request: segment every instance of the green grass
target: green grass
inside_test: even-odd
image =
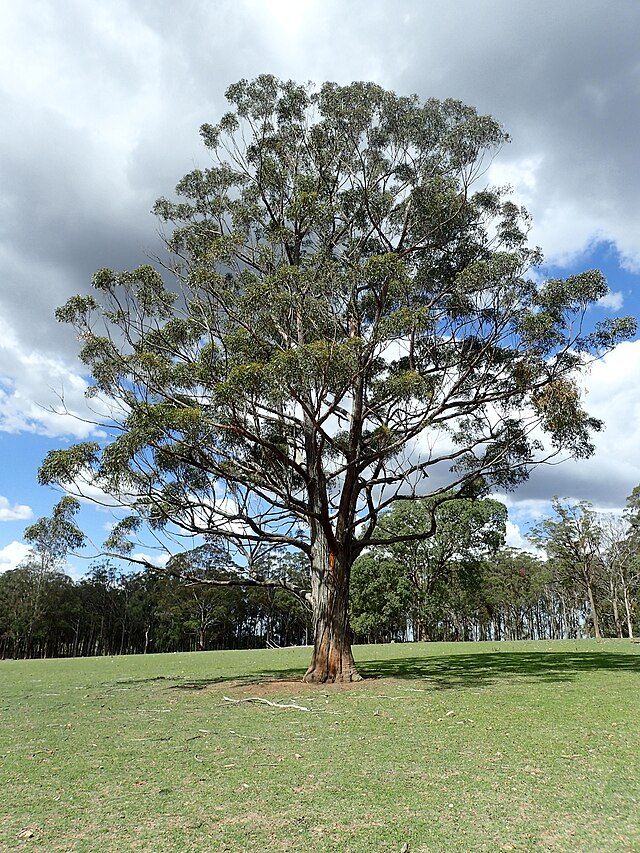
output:
[[[411,851],[640,851],[640,646],[621,641],[550,643],[392,645],[354,649],[366,682],[343,687],[307,686],[296,682],[308,662],[309,650],[204,653],[93,659],[0,662],[0,850],[57,851],[261,851],[399,852],[406,843]],[[311,712],[223,700],[225,696],[236,699],[258,696],[280,703],[296,702]]]

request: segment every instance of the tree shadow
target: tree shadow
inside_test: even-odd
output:
[[[365,661],[358,664],[359,671],[366,678],[390,678],[424,680],[434,689],[443,689],[487,686],[505,678],[517,678],[521,680],[548,683],[571,682],[578,673],[602,671],[623,671],[640,674],[640,656],[629,654],[619,654],[603,651],[567,652],[521,652],[497,651],[477,654],[460,654],[418,657],[400,657],[382,661]]]
[[[490,685],[504,679],[544,683],[572,682],[578,674],[587,672],[614,671],[640,674],[640,655],[610,652],[589,649],[584,651],[479,651],[475,653],[415,656],[400,656],[383,660],[366,660],[357,662],[358,670],[366,681],[386,678],[424,681],[426,686],[434,691],[455,688],[475,688]],[[196,691],[223,684],[233,688],[281,682],[301,682],[306,667],[294,666],[255,671],[243,677],[240,673],[217,674],[203,678],[162,676],[134,679],[121,679],[113,683],[124,686],[166,682],[166,689]]]
[[[294,685],[301,682],[307,667],[293,667],[285,669],[271,669],[252,673],[246,676],[242,676],[237,674],[213,676],[208,678],[186,679],[170,685],[168,689],[185,690],[202,690],[215,685],[224,684],[229,687],[249,687],[253,685],[265,685],[271,683],[275,685],[285,683]]]
[[[193,679],[181,676],[157,676],[141,678],[121,679],[111,682],[106,682],[103,686],[112,686],[117,685],[120,690],[141,685],[166,682],[165,689],[186,690],[202,690],[218,684],[225,684],[231,686],[249,686],[253,684],[262,684],[268,681],[287,680],[292,680],[299,676],[300,680],[305,672],[304,667],[287,670],[270,670],[262,672],[254,672],[250,675],[242,676],[237,673]]]

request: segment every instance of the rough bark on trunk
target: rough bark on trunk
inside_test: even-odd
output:
[[[304,677],[305,682],[319,683],[360,681],[361,677],[357,671],[351,649],[351,633],[348,614],[350,565],[347,560],[329,549],[326,539],[320,535],[313,548],[311,573],[314,639],[312,661]]]

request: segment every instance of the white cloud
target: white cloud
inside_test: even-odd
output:
[[[78,582],[83,578],[87,571],[87,567],[84,563],[81,568],[67,561],[65,561],[57,570],[71,578],[74,582]]]
[[[0,549],[0,574],[18,567],[24,560],[31,551],[30,547],[24,543],[15,540]],[[80,568],[72,563],[64,562],[58,570],[66,574],[76,582],[86,573],[86,567]]]
[[[33,512],[30,506],[19,504],[12,506],[7,498],[0,495],[0,522],[5,522],[27,520],[33,518]]]
[[[136,552],[131,555],[134,559],[146,561],[159,568],[165,568],[171,556],[170,554],[164,553],[149,554],[145,552]]]
[[[244,0],[250,14],[261,16],[266,27],[272,28],[274,36],[285,33],[289,38],[295,38],[309,26],[309,15],[313,10],[314,0],[248,0]]]
[[[509,519],[506,524],[506,546],[522,550],[525,548],[527,543],[522,534],[519,527],[511,521]]]
[[[25,558],[30,551],[30,547],[21,542],[15,540],[4,547],[0,549],[0,573],[16,568],[21,561]]]
[[[78,477],[75,488],[68,487],[67,492],[81,502],[91,505],[100,511],[126,510],[130,508],[134,500],[133,496],[129,496],[113,494],[108,493],[102,489],[98,481],[91,479],[92,473],[91,472]]]
[[[524,156],[519,159],[506,160],[496,159],[491,165],[489,172],[490,182],[498,186],[508,186],[519,203],[530,209],[534,200],[539,171],[543,166],[544,159],[542,154]]]
[[[87,286],[93,270],[102,266],[126,269],[145,259],[145,248],[157,246],[149,210],[156,196],[166,194],[187,169],[209,162],[196,133],[201,121],[215,121],[226,107],[222,93],[229,83],[269,70],[286,79],[372,79],[403,94],[459,98],[501,119],[514,141],[499,154],[487,179],[513,185],[515,196],[533,213],[532,243],[542,245],[548,263],[568,266],[599,240],[610,241],[629,270],[640,271],[640,172],[636,169],[640,79],[637,46],[640,6],[631,0],[617,4],[615,15],[599,0],[542,0],[528,7],[508,0],[464,1],[448,5],[429,0],[408,0],[393,15],[388,0],[299,0],[195,2],[186,18],[178,5],[115,0],[110,4],[0,3],[0,107],[7,119],[0,130],[0,208],[4,212],[0,248],[0,430],[83,439],[93,434],[93,425],[51,413],[63,391],[68,408],[81,415],[89,413],[72,334],[53,321],[53,308]],[[620,507],[640,476],[640,344],[625,344],[592,369],[586,381],[588,410],[607,421],[594,459],[539,469],[517,494],[509,497],[510,520],[516,527],[546,511],[551,494],[592,500],[603,507]],[[622,308],[622,293],[616,289],[600,302],[612,311]],[[88,497],[105,498],[94,485]],[[625,296],[634,311],[634,293]]]
[[[580,204],[570,196],[548,192],[546,188],[547,177],[545,158],[541,153],[514,159],[496,159],[489,170],[490,181],[497,185],[510,187],[511,198],[534,215],[529,237],[531,245],[541,246],[546,263],[566,267],[577,261],[588,248],[609,237],[616,243],[616,238],[605,225],[603,220],[591,206]],[[610,294],[600,303],[605,307],[613,307],[607,300]]]
[[[609,291],[607,294],[599,299],[597,304],[602,307],[614,311],[618,311],[622,309],[624,302],[624,297],[622,291]]]
[[[508,509],[511,519],[516,521],[529,520],[537,521],[544,517],[549,513],[551,505],[550,500],[544,499],[518,499],[516,494],[498,494],[492,496],[506,505]]]
[[[69,435],[79,438],[85,438],[97,432],[96,426],[88,421],[100,417],[100,410],[105,411],[99,401],[88,401],[84,395],[87,384],[81,374],[60,357],[53,357],[35,349],[32,345],[20,340],[4,320],[0,320],[0,430],[11,433],[28,432],[49,436],[62,436]],[[69,414],[61,414],[63,406],[68,410]],[[90,406],[98,410],[94,414]]]
[[[601,508],[610,511],[624,506],[626,498],[640,481],[640,347],[640,341],[623,342],[601,360],[595,362],[581,381],[585,390],[584,404],[589,414],[604,421],[605,429],[594,436],[595,454],[587,460],[567,460],[558,465],[541,466],[534,471],[529,481],[521,486],[514,495],[509,496],[510,515],[518,520],[514,513],[521,512],[522,516],[532,514],[536,507],[544,513],[548,512],[549,500],[554,495],[574,501],[587,500]]]
[[[494,496],[508,506],[510,520],[521,532],[544,517],[551,515],[551,499],[554,495],[572,502],[583,500],[591,502],[598,511],[619,513],[625,505],[626,498],[640,482],[640,341],[623,342],[602,359],[594,363],[582,380],[585,407],[590,414],[602,420],[606,426],[603,431],[594,435],[595,453],[591,458],[582,460],[567,460],[556,465],[542,465],[534,470],[529,480],[514,493]],[[511,536],[517,541],[517,531],[511,531]]]
[[[640,458],[637,451],[640,446],[640,341],[623,342],[601,360],[594,363],[583,381],[586,387],[585,404],[590,414],[602,419],[605,424],[605,431],[596,438],[597,448],[595,456],[589,462],[595,482],[603,480],[603,472],[607,472],[607,478],[618,468],[617,474],[623,476],[630,484],[640,482]],[[608,466],[611,462],[615,468],[613,472]]]

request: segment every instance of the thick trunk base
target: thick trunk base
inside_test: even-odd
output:
[[[363,680],[362,676],[358,672],[354,664],[340,667],[339,669],[328,668],[322,666],[318,667],[311,664],[303,678],[303,682],[320,684],[329,683],[346,683],[357,682]]]
[[[338,553],[330,548],[324,529],[317,529],[312,550],[311,574],[314,634],[314,646],[312,660],[303,680],[308,683],[342,683],[362,680],[357,670],[351,650],[351,633],[349,625],[349,593],[350,561],[344,553]]]
[[[363,677],[356,671],[351,672],[348,676],[344,673],[334,677],[321,672],[313,671],[309,669],[303,678],[303,683],[314,684],[328,684],[351,683],[362,681]]]
[[[303,679],[307,683],[345,683],[361,681],[362,677],[358,672],[349,644],[337,644],[325,636],[316,639],[311,663]]]

